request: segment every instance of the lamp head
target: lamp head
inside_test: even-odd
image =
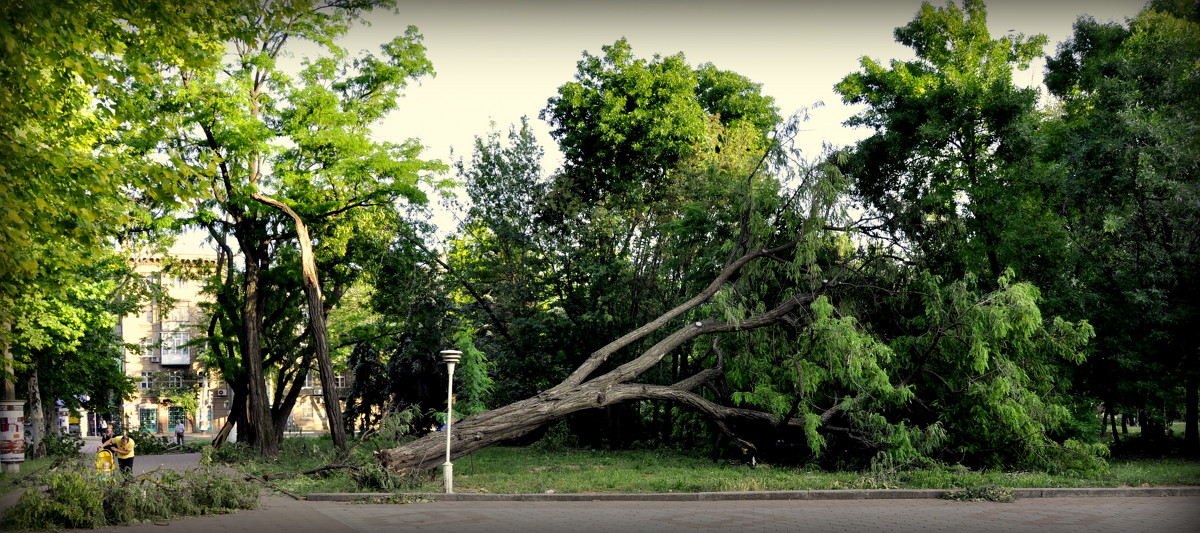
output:
[[[462,352],[458,350],[448,349],[440,352],[442,357],[443,361],[449,364],[453,364],[459,362],[461,358]]]

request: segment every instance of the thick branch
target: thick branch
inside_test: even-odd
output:
[[[293,220],[297,234],[298,243],[301,249],[302,271],[302,279],[308,302],[308,312],[313,342],[313,350],[317,359],[322,386],[322,394],[334,444],[340,450],[346,450],[346,439],[340,406],[333,385],[335,381],[329,348],[324,301],[317,272],[311,238],[306,225],[298,214],[289,206],[282,202],[258,193],[250,195],[257,201],[280,210]]]
[[[609,356],[623,348],[665,326],[673,320],[699,306],[716,294],[724,284],[732,278],[742,267],[756,259],[796,247],[802,237],[798,236],[789,242],[776,248],[762,249],[747,253],[724,268],[707,287],[691,299],[658,317],[654,320],[627,334],[594,352],[565,380],[555,388],[576,386],[580,384],[606,361]],[[635,362],[654,356],[654,363],[666,352],[653,354],[647,352]],[[703,332],[697,331],[679,341],[690,339]]]

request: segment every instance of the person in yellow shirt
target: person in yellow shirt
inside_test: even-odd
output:
[[[124,475],[132,475],[132,470],[135,454],[136,442],[126,434],[126,432],[123,428],[119,435],[112,437],[100,445],[100,449],[106,449],[112,451],[116,456],[119,469]]]

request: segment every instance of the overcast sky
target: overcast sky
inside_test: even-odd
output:
[[[373,50],[410,24],[418,26],[438,75],[410,88],[398,110],[377,131],[389,141],[417,137],[428,147],[427,155],[448,161],[451,145],[459,156],[469,156],[474,137],[488,132],[492,120],[503,130],[528,114],[548,154],[547,167],[557,166],[559,159],[545,123],[536,117],[560,85],[572,80],[583,51],[600,56],[602,46],[627,37],[637,58],[682,53],[693,67],[708,62],[762,84],[764,93],[774,97],[784,116],[820,101],[826,105],[813,111],[809,136],[802,146],[818,147],[823,140],[846,145],[867,134],[864,129],[850,130],[840,124],[856,110],[843,106],[831,87],[858,67],[862,55],[881,60],[912,58],[911,50],[894,42],[892,30],[910,21],[922,3],[917,0],[735,0],[731,1],[625,0],[545,0],[523,1],[446,0],[415,2],[402,1],[399,15],[371,13],[371,27],[357,28],[341,43],[351,51]],[[1071,34],[1073,21],[1084,12],[1101,21],[1123,21],[1141,9],[1144,0],[994,0],[987,2],[989,26],[995,38],[1013,31],[1028,34],[1045,33],[1050,39],[1046,54]],[[1041,64],[1014,77],[1019,84],[1041,83]]]

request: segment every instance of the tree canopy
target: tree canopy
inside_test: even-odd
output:
[[[881,469],[938,463],[1083,472],[1105,468],[1096,407],[1140,418],[1145,435],[1165,441],[1169,421],[1184,414],[1189,445],[1200,450],[1197,417],[1196,251],[1200,28],[1194,1],[1156,0],[1123,24],[1082,19],[1046,63],[1047,96],[1014,84],[1012,75],[1045,54],[1046,37],[1012,32],[994,38],[982,0],[926,4],[892,34],[916,56],[906,61],[864,57],[834,88],[857,112],[844,126],[870,130],[863,141],[810,154],[799,149],[804,112],[786,119],[758,82],[714,64],[690,65],[684,53],[641,55],[623,38],[583,56],[539,112],[565,162],[548,169],[528,118],[478,135],[470,153],[449,165],[427,159],[418,139],[381,139],[373,132],[411,85],[435,74],[421,31],[407,27],[372,51],[353,54],[338,43],[372,9],[396,10],[392,0],[204,3],[89,2],[16,2],[0,7],[0,206],[0,341],[11,361],[5,376],[41,384],[41,406],[130,391],[114,360],[113,320],[155,296],[154,288],[130,283],[123,254],[186,230],[202,231],[219,252],[215,270],[206,273],[205,363],[221,372],[234,391],[232,425],[265,456],[277,453],[287,417],[312,371],[327,383],[338,370],[353,373],[344,425],[334,386],[322,387],[334,442],[345,447],[346,433],[386,427],[395,411],[408,410],[417,438],[378,455],[387,469],[427,468],[440,460],[444,437],[422,429],[438,423],[444,397],[437,351],[452,346],[465,352],[457,383],[455,455],[511,439],[531,438],[554,423],[577,444],[591,446],[677,446],[780,462]],[[440,242],[430,223],[430,197],[458,186],[461,224]],[[288,55],[302,39],[317,50],[290,67]],[[98,377],[86,387],[63,371],[66,363]]]

